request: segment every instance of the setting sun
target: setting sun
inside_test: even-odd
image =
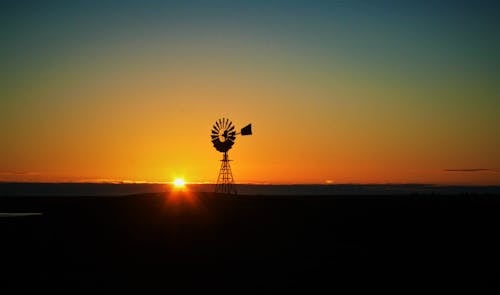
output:
[[[185,183],[184,179],[180,178],[176,178],[175,180],[174,178],[173,184],[175,188],[183,188],[185,187]]]

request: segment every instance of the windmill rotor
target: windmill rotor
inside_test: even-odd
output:
[[[214,125],[211,131],[211,140],[213,144],[217,151],[224,153],[231,149],[234,143],[236,138],[236,134],[235,127],[231,121],[225,118],[220,118],[222,119],[217,120]]]

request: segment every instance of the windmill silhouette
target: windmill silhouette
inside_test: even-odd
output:
[[[223,154],[222,162],[215,188],[215,193],[234,194],[238,194],[234,183],[234,179],[232,174],[228,152],[234,144],[237,135],[252,135],[252,126],[249,124],[241,129],[240,132],[236,132],[236,128],[230,120],[226,118],[222,118],[217,120],[213,126],[211,133],[211,140],[215,149]]]

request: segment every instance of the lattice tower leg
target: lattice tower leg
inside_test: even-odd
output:
[[[234,180],[232,174],[231,168],[230,167],[230,163],[228,162],[232,161],[228,159],[228,154],[224,152],[223,156],[221,167],[215,188],[215,192],[217,193],[232,194],[237,194],[236,188],[234,184]]]

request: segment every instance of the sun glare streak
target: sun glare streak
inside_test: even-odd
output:
[[[177,177],[170,183],[171,189],[166,192],[165,206],[165,210],[175,215],[188,212],[192,212],[192,210],[199,210],[198,196],[193,192],[189,188],[189,187],[184,179],[180,177]]]

